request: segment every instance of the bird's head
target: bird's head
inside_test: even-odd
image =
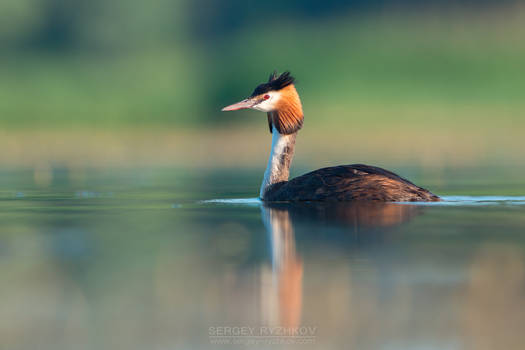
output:
[[[295,79],[291,76],[289,72],[285,72],[278,76],[275,72],[271,74],[267,83],[263,83],[257,86],[252,94],[247,98],[239,102],[223,108],[222,111],[233,111],[243,109],[252,109],[264,112],[267,112],[270,131],[271,133],[274,127],[280,134],[291,134],[297,132],[302,126],[304,118],[300,99],[294,85]]]

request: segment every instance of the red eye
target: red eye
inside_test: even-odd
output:
[[[270,98],[270,95],[267,94],[262,97],[266,100]]]

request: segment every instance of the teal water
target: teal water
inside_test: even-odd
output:
[[[445,196],[445,202],[427,205],[399,204],[326,204],[314,203],[265,205],[252,196],[259,178],[242,175],[192,174],[169,170],[144,170],[96,171],[73,175],[60,168],[44,181],[29,170],[0,173],[0,349],[207,349],[241,347],[388,349],[521,349],[525,347],[525,215],[525,196]]]

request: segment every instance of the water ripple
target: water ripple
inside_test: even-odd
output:
[[[443,206],[482,206],[505,205],[525,205],[525,196],[443,196],[441,202],[396,202],[400,204],[420,205]],[[236,198],[214,199],[198,201],[202,204],[230,204],[235,205],[258,206],[263,202],[258,198],[253,198]]]

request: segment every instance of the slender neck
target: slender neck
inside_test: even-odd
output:
[[[286,135],[280,134],[275,127],[273,127],[272,134],[272,145],[271,152],[260,191],[260,198],[264,198],[265,193],[269,186],[276,183],[289,180],[289,169],[293,157],[296,137],[297,133],[294,133]]]

